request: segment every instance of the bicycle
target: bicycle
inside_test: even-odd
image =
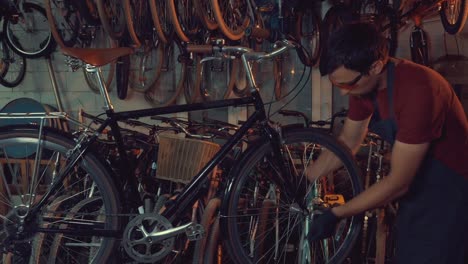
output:
[[[333,237],[313,243],[306,238],[314,208],[328,206],[323,189],[305,179],[305,168],[323,151],[331,151],[342,161],[343,167],[327,177],[328,184],[346,201],[357,195],[362,189],[357,166],[347,148],[330,136],[311,128],[289,129],[270,124],[249,65],[250,61],[269,59],[297,46],[291,41],[281,41],[272,53],[253,52],[250,48],[234,46],[188,45],[187,51],[239,56],[246,70],[250,88],[250,97],[122,112],[115,112],[100,74],[99,67],[133,52],[132,48],[97,49],[62,48],[62,52],[85,62],[88,71],[97,73],[107,118],[97,129],[85,127],[64,113],[3,114],[0,118],[39,118],[38,124],[31,126],[11,126],[0,129],[1,195],[0,212],[3,230],[1,235],[3,251],[14,258],[36,262],[46,260],[50,263],[103,263],[120,255],[115,253],[119,240],[127,256],[134,261],[147,263],[161,261],[173,251],[176,236],[185,234],[189,240],[201,239],[203,231],[200,225],[185,219],[186,212],[204,191],[210,172],[249,131],[256,130],[260,135],[236,161],[222,187],[223,198],[220,209],[220,227],[225,233],[225,245],[230,256],[236,263],[279,262],[294,259],[299,263],[341,263],[350,251],[360,229],[360,217],[343,219]],[[155,206],[144,206],[136,178],[132,173],[132,166],[129,162],[118,121],[156,115],[253,104],[254,110],[245,122],[181,191],[174,200],[168,201],[157,193],[153,194]],[[93,149],[93,144],[108,126],[118,150],[120,173],[116,175]],[[44,127],[45,119],[60,118],[83,128],[72,135]]]
[[[15,87],[21,83],[24,77],[26,70],[26,59],[19,55],[9,49],[4,40],[3,33],[0,33],[0,85],[11,88]]]
[[[18,54],[27,58],[36,58],[47,55],[54,51],[56,44],[52,36],[51,30],[48,25],[46,14],[44,8],[34,3],[30,3],[23,0],[17,0],[13,1],[7,0],[2,0],[0,3],[0,17],[3,21],[3,32],[5,41],[12,50]]]

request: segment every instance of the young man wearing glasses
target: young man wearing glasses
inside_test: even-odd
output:
[[[345,26],[330,36],[327,51],[321,58],[321,66],[322,74],[327,74],[333,85],[349,96],[349,112],[342,131],[339,137],[351,150],[355,155],[369,128],[392,144],[391,169],[388,175],[345,204],[324,212],[315,217],[309,235],[309,240],[318,240],[332,236],[339,218],[349,217],[386,204],[398,198],[399,204],[397,223],[397,246],[395,263],[451,263],[464,263],[464,251],[466,245],[468,218],[468,122],[461,104],[447,81],[433,70],[406,60],[388,57],[387,40],[370,24],[359,23]],[[319,177],[327,174],[340,166],[330,153],[325,153],[306,170],[310,181],[314,181]]]

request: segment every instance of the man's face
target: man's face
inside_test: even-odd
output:
[[[378,88],[378,79],[372,73],[366,74],[361,73],[353,70],[348,69],[343,66],[341,66],[329,75],[330,80],[334,86],[340,89],[342,95],[350,94],[351,95],[360,95],[360,96],[369,94],[373,91]]]

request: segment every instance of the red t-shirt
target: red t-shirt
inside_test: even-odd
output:
[[[419,65],[407,60],[402,60],[395,68],[394,91],[394,114],[397,127],[396,140],[409,144],[418,144],[431,141],[430,153],[437,159],[456,172],[468,179],[468,122],[462,106],[451,86],[441,75],[429,68]],[[368,98],[361,98],[350,95],[348,117],[352,120],[363,120],[371,116],[374,110],[372,100]],[[379,90],[377,97],[378,107],[382,119],[389,119],[389,110],[387,90]]]

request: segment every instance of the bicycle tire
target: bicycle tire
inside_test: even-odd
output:
[[[121,38],[125,30],[126,26],[124,10],[121,0],[98,0],[96,2],[101,24],[104,29],[109,35],[112,39],[117,40]]]
[[[197,0],[199,1],[195,1],[195,7],[202,22],[207,30],[212,31],[216,30],[218,27],[218,25],[214,16],[214,14],[213,10],[211,6],[210,0]]]
[[[410,42],[411,60],[416,63],[423,65],[428,66],[430,65],[429,56],[429,48],[427,34],[422,28],[416,27],[415,27],[411,33],[410,36]]]
[[[210,200],[209,199],[208,203],[204,209],[200,224],[202,225],[205,231],[205,234],[202,239],[196,242],[193,257],[193,264],[203,263],[206,256],[205,250],[210,238],[214,221],[216,217],[219,212],[219,210],[221,203],[221,198],[214,198]]]
[[[266,225],[271,227],[269,232],[263,236],[257,233],[255,237],[265,237],[270,249],[262,253],[262,259],[267,263],[296,263],[297,259],[304,248],[297,252],[300,237],[306,234],[300,225],[309,224],[307,213],[291,214],[291,205],[298,204],[309,207],[308,212],[314,209],[312,190],[318,187],[308,183],[304,177],[292,180],[297,188],[291,192],[302,200],[296,201],[283,192],[284,183],[276,182],[270,174],[278,174],[278,169],[272,159],[270,142],[266,139],[262,141],[249,147],[231,172],[231,181],[227,186],[231,186],[223,201],[221,209],[221,223],[227,239],[225,245],[231,258],[237,263],[254,263],[259,260],[254,258],[254,252],[256,244],[252,245],[252,234],[248,223],[256,221],[264,200],[271,199],[275,201],[273,222]],[[304,169],[310,160],[317,157],[314,152],[326,149],[331,152],[343,162],[344,168],[336,171],[326,177],[334,186],[334,193],[343,195],[346,202],[357,195],[362,189],[358,168],[349,150],[342,144],[329,135],[310,128],[288,130],[283,133],[282,144],[284,152],[282,157],[288,157],[284,164],[292,171],[298,171],[292,175],[304,176]],[[311,243],[309,250],[313,253],[314,259],[311,263],[342,263],[352,248],[359,232],[362,219],[359,215],[344,220],[333,236],[329,239]],[[328,260],[325,256],[319,256],[321,246],[326,243],[333,244]],[[289,249],[287,255],[280,251],[275,254],[274,249],[285,249]],[[289,230],[288,223],[300,223]],[[285,220],[276,216],[286,216]],[[294,169],[295,164],[299,166]]]
[[[216,20],[219,28],[224,35],[231,40],[240,40],[245,34],[245,30],[251,22],[248,13],[248,9],[247,5],[249,5],[248,1],[237,1],[239,5],[237,6],[230,5],[230,0],[211,0],[212,7],[214,14]],[[232,10],[232,7],[236,8],[236,10]]]
[[[184,81],[184,96],[187,103],[193,103],[201,101],[200,89],[198,89],[196,85],[197,75],[199,70],[200,65],[201,55],[197,54],[192,54],[193,58],[188,58],[180,63],[185,64],[186,70],[186,75]]]
[[[26,20],[22,13],[18,13],[18,18],[14,19],[4,19],[3,24],[3,31],[5,36],[6,42],[13,51],[27,58],[36,58],[48,55],[55,50],[56,44],[53,38],[47,19],[46,11],[40,5],[25,2],[23,5],[23,11],[29,16]],[[33,19],[33,23],[29,21]]]
[[[188,42],[193,41],[195,39],[201,28],[201,23],[198,19],[198,16],[195,5],[193,2],[197,2],[199,0],[186,1],[168,0],[168,4],[170,12],[170,16],[174,30],[181,41]]]
[[[129,81],[130,60],[130,56],[128,54],[127,56],[123,56],[118,58],[116,66],[116,82],[117,94],[119,99],[123,100],[127,97]]]
[[[86,221],[86,228],[93,228],[89,223],[96,220],[101,228],[119,230],[119,217],[105,217],[109,215],[115,215],[119,213],[120,203],[119,195],[116,189],[108,168],[100,159],[91,152],[87,152],[77,162],[71,172],[58,186],[57,191],[46,204],[44,208],[36,218],[41,220],[34,224],[44,228],[58,228],[62,224],[70,224],[75,226],[77,231]],[[67,152],[75,147],[75,142],[72,137],[49,128],[43,128],[43,134],[38,140],[39,126],[12,126],[0,128],[0,144],[3,150],[1,156],[2,162],[6,165],[1,172],[2,181],[7,184],[1,186],[3,193],[16,193],[23,196],[23,200],[11,200],[5,201],[11,206],[23,206],[30,203],[32,207],[38,200],[29,198],[28,188],[21,189],[16,187],[16,183],[36,186],[32,197],[39,197],[47,191],[54,178],[54,174],[68,163]],[[76,245],[66,248],[66,244],[62,245],[62,250],[67,250],[68,258],[76,260],[80,263],[105,263],[115,251],[116,239],[99,237],[103,240],[95,240],[96,236],[86,238],[82,236],[67,234],[66,239]],[[87,207],[88,213],[84,214],[68,214],[69,210],[88,196],[98,200],[97,208]],[[17,168],[23,163],[34,165],[36,157],[41,161],[36,174],[42,176],[35,181],[25,178],[27,171],[13,171],[12,168]],[[50,239],[61,233],[52,233],[53,235],[44,237],[41,243],[42,253],[35,255],[46,261],[49,256]],[[46,209],[55,202],[57,197],[64,195],[71,198],[64,201],[59,212]],[[30,155],[21,155],[21,153],[30,153],[30,149],[36,150],[40,141],[42,147],[39,155],[35,151]],[[4,217],[12,217],[13,210],[8,213],[0,212]],[[91,239],[100,247],[94,247],[89,243]],[[2,245],[6,238],[2,236]],[[58,261],[57,263],[71,263]],[[15,156],[8,155],[15,153]]]
[[[139,47],[146,44],[149,41],[151,44],[154,40],[151,22],[152,18],[151,17],[150,8],[147,1],[133,0],[124,0],[124,8],[127,26],[128,31],[130,36],[136,47]]]
[[[73,47],[77,43],[81,22],[79,18],[79,14],[77,9],[72,3],[74,2],[70,1],[45,0],[45,8],[49,24],[53,37],[57,44],[61,47]],[[65,16],[61,15],[65,13]]]
[[[168,44],[171,42],[172,33],[173,31],[173,27],[169,17],[169,8],[167,4],[167,1],[149,0],[153,23],[159,38],[163,43]]]
[[[296,37],[308,53],[309,55],[311,65],[307,66],[316,66],[318,62],[320,57],[321,47],[320,37],[321,19],[314,10],[310,8],[305,8],[307,9],[299,10],[296,19]]]
[[[466,0],[460,0],[450,1],[446,0],[448,1],[443,1],[439,13],[444,30],[448,33],[453,35],[458,33],[462,31],[466,23],[468,16],[468,5]],[[449,2],[454,2],[454,6],[450,6]],[[450,13],[454,9],[456,13]],[[452,15],[457,17],[454,19]]]
[[[132,54],[130,56],[129,84],[129,88],[135,91],[144,93],[153,87],[160,75],[162,66],[163,58],[163,52],[162,45],[158,45],[154,46],[145,45]]]
[[[26,59],[22,56],[21,56],[16,53],[9,50],[8,46],[7,46],[0,37],[0,85],[10,88],[16,87],[21,83],[24,78],[26,69]]]
[[[162,45],[164,50],[162,58],[161,69],[158,78],[151,89],[147,90],[145,93],[145,98],[148,103],[155,107],[161,107],[175,104],[183,89],[185,77],[187,73],[187,67],[185,63],[178,63],[178,58],[181,52],[181,47],[174,42]]]

